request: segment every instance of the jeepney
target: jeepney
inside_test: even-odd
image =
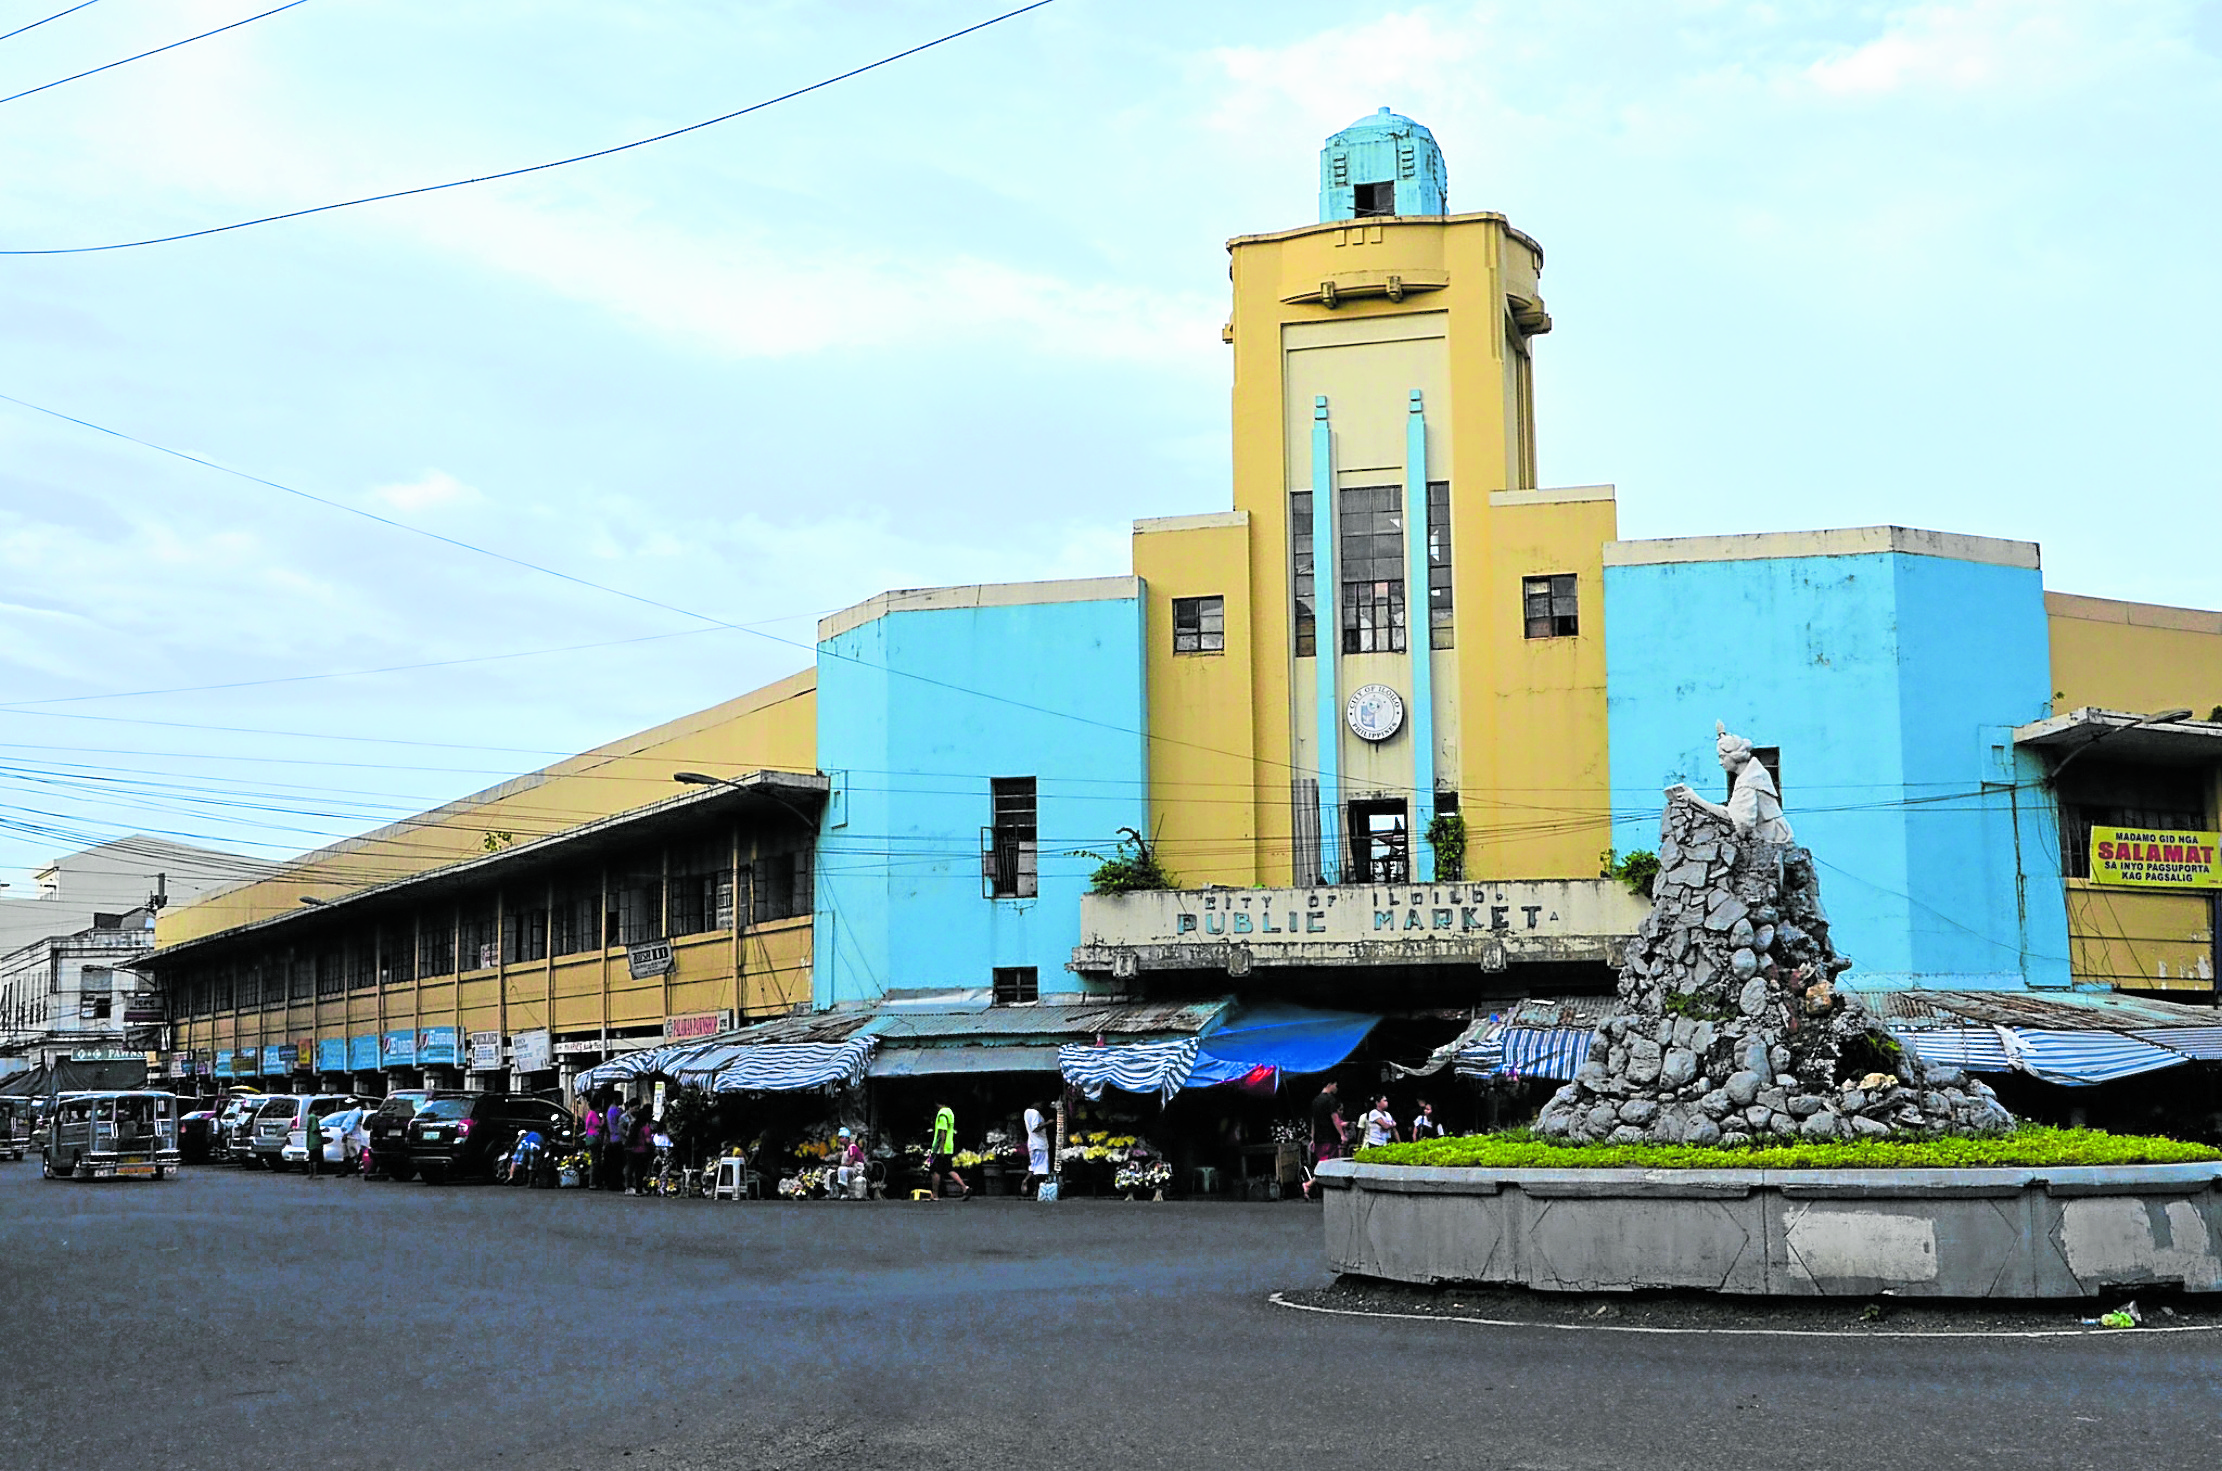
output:
[[[31,1097],[0,1096],[0,1156],[13,1161],[22,1161],[36,1144],[36,1126],[37,1100]]]
[[[176,1096],[167,1092],[134,1090],[79,1093],[62,1097],[49,1115],[44,1132],[44,1176],[48,1179],[78,1179],[175,1176],[181,1163],[177,1133],[178,1111]]]

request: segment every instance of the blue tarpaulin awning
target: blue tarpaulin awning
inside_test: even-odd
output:
[[[1186,1085],[1194,1088],[1245,1079],[1265,1069],[1300,1074],[1323,1072],[1342,1063],[1381,1020],[1378,1015],[1312,1009],[1284,1003],[1241,1007],[1202,1039]]]

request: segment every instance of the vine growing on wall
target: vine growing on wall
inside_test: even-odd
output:
[[[1434,816],[1423,835],[1435,853],[1435,877],[1438,882],[1460,882],[1464,881],[1467,844],[1467,832],[1463,816],[1456,812],[1443,812]]]

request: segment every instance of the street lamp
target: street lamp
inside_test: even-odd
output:
[[[692,771],[681,771],[673,774],[673,780],[680,784],[700,786],[731,786],[739,784],[729,779]]]
[[[299,898],[300,905],[307,907],[325,907],[329,901],[323,899],[304,895]]]
[[[2188,719],[2194,713],[2188,708],[2177,708],[2170,710],[2138,716],[2125,726],[2110,726],[2085,743],[2069,752],[2052,770],[2047,778],[2048,783],[2056,785],[2061,772],[2076,758],[2116,734],[2146,726]]]

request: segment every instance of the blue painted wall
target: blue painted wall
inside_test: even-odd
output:
[[[1122,825],[1147,831],[1143,608],[1139,597],[1004,606],[895,611],[820,644],[818,664],[818,765],[839,783],[844,798],[831,806],[818,848],[813,1000],[818,1007],[871,1000],[889,991],[988,986],[995,966],[1035,966],[1045,993],[1080,989],[1080,979],[1063,968],[1079,938],[1079,902],[1096,860],[1069,855],[1078,848],[1110,853]],[[1023,900],[983,898],[980,831],[991,822],[990,777],[1036,777],[1041,841],[1039,897]]]
[[[2052,815],[2033,771],[2019,765],[2004,729],[2048,714],[2050,673],[2041,573],[1904,552],[1608,567],[1604,575],[1615,848],[1655,848],[1662,789],[1679,780],[1718,801],[1726,791],[1712,743],[1716,718],[1757,744],[1781,747],[1785,808],[1801,842],[1814,850],[1839,949],[1853,957],[1857,978],[1933,987],[2068,984],[2066,919]]]

